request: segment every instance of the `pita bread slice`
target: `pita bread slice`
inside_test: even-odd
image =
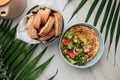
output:
[[[53,26],[55,21],[55,20],[54,16],[50,16],[47,22],[43,28],[42,28],[38,34],[38,35],[42,37],[47,35]]]
[[[41,8],[37,13],[36,15],[33,23],[35,28],[38,29],[40,28],[41,21],[43,10]]]
[[[37,33],[37,31],[34,27],[33,22],[35,17],[34,16],[33,14],[31,17],[30,15],[27,26],[27,30],[28,34],[30,37],[36,39],[34,38],[38,38]]]
[[[41,22],[43,26],[44,25],[46,24],[48,19],[51,12],[52,11],[48,8],[44,8],[46,9],[42,12],[41,18]]]
[[[61,33],[62,27],[62,23],[63,23],[61,14],[56,12],[57,13],[53,13],[53,14],[55,17],[55,36],[59,36]]]
[[[51,38],[55,35],[55,29],[53,27],[48,34],[49,35],[43,36],[45,37],[41,37],[37,40],[43,41],[47,40]]]

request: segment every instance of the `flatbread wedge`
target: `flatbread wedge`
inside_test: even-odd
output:
[[[55,16],[55,36],[59,36],[61,34],[62,26],[63,22],[62,17],[60,13],[57,12],[52,14]]]
[[[55,21],[55,20],[54,16],[50,16],[47,22],[43,28],[42,28],[38,34],[38,35],[42,37],[47,35],[53,26]]]
[[[37,33],[37,31],[34,27],[33,23],[35,16],[33,14],[31,17],[30,15],[27,25],[27,31],[29,36],[34,39],[37,38],[38,38]]]
[[[53,27],[48,34],[49,35],[43,36],[45,37],[41,37],[37,40],[43,41],[47,40],[53,37],[54,37],[55,33],[55,29]]]
[[[41,16],[43,12],[43,11],[44,10],[40,9],[35,16],[34,22],[33,23],[35,28],[38,29],[40,28],[41,20],[42,16]]]
[[[45,25],[46,24],[51,12],[52,11],[48,8],[44,8],[46,9],[42,12],[41,17],[41,21],[42,25]]]

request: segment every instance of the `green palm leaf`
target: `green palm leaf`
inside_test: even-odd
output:
[[[63,9],[63,12],[64,10],[67,6],[72,0],[68,0],[65,5]]]
[[[7,22],[6,25],[7,23],[6,27],[6,31],[7,33],[9,29],[10,30],[11,25],[12,27],[13,20],[9,20],[8,24]],[[16,24],[16,26],[17,26],[17,25]]]
[[[120,35],[120,17],[119,15],[119,19],[118,23],[116,36],[115,45],[115,49],[114,62],[114,66],[116,63],[116,54],[118,43]]]
[[[0,23],[0,38],[1,36],[0,43],[0,47],[1,45],[0,50],[0,79],[16,80],[17,76],[19,76],[19,75],[21,71],[25,72],[27,71],[22,71],[27,69],[26,68],[26,67],[23,67],[29,65],[29,70],[27,66],[27,68],[28,71],[27,72],[26,74],[31,72],[31,70],[32,72],[36,63],[37,65],[37,63],[42,56],[46,50],[46,48],[35,58],[30,62],[32,63],[28,63],[30,58],[34,52],[37,46],[38,45],[29,45],[26,43],[20,40],[15,39],[16,30],[17,24],[13,29],[9,30],[10,29],[12,24],[12,20],[1,20]],[[46,64],[46,66],[42,67],[45,69],[48,64],[47,65],[48,61]],[[19,79],[21,80],[25,79],[23,78]],[[51,62],[50,58],[51,59],[50,57],[49,62]],[[1,37],[2,36],[4,37]]]
[[[22,51],[26,46],[27,44],[24,42],[21,44],[20,45],[8,58],[6,58],[4,62],[7,64],[5,65],[11,65],[12,62],[20,55]]]
[[[42,64],[32,72],[31,72],[29,76],[27,76],[25,80],[35,80],[44,70],[53,58],[55,56],[52,56],[52,57]]]
[[[0,74],[0,79],[4,79],[9,77],[3,74]]]
[[[116,26],[118,15],[119,13],[120,3],[119,3],[116,10],[115,15],[113,19],[113,20],[110,33],[110,38],[109,49],[109,51],[113,40],[113,37]],[[115,58],[114,59],[116,59],[116,52],[114,55]],[[115,64],[116,62],[113,63]],[[117,60],[113,60],[115,61]]]
[[[15,51],[12,51],[10,55],[6,57],[5,58],[4,63],[5,61],[6,65],[10,65],[14,60],[17,56],[20,56],[18,55],[22,53],[20,52],[24,49],[27,44],[24,42],[22,42]]]
[[[58,72],[58,69],[55,74],[50,78],[47,80],[53,80],[54,79]]]
[[[35,46],[26,57],[14,70],[11,76],[11,78],[12,80],[17,76],[17,72],[18,73],[22,70],[25,65],[23,65],[27,63],[34,52],[37,46]]]
[[[100,0],[95,0],[91,6],[87,15],[85,22],[88,22],[89,19],[96,6],[99,1]]]
[[[94,24],[94,26],[96,26],[100,16],[102,12],[106,2],[108,1],[106,0],[102,0],[102,1],[99,8],[95,17]]]
[[[10,27],[12,24],[13,20],[2,20],[1,24],[0,25],[0,38],[4,37],[4,35],[3,37],[4,33],[9,31]],[[3,31],[3,29],[4,29],[4,30]]]
[[[3,29],[6,29],[6,26],[5,25],[9,24],[5,22],[8,22],[8,20],[5,19],[1,20],[1,23],[0,23],[0,32],[3,32],[4,30]],[[6,24],[5,24],[6,23]]]
[[[16,27],[14,27],[10,32],[6,33],[6,37],[5,35],[1,40],[2,40],[0,43],[1,44],[2,43],[1,47],[4,48],[5,48],[5,47],[12,37],[14,39],[16,31]]]
[[[115,0],[112,7],[109,18],[108,19],[108,20],[105,33],[105,40],[104,41],[106,42],[108,34],[110,27],[113,16],[116,6],[116,1],[118,0]]]
[[[105,11],[104,18],[103,18],[100,30],[100,32],[103,32],[104,27],[106,22],[111,8],[112,0],[108,0],[110,1],[108,2],[107,7]]]
[[[24,49],[21,53],[22,54],[18,56],[12,63],[8,69],[8,73],[12,72],[21,62],[22,64],[22,62],[27,56],[34,47],[35,46],[31,44],[31,45]]]
[[[22,41],[16,39],[13,43],[11,47],[10,46],[9,50],[6,50],[8,51],[4,54],[3,55],[4,59],[7,59],[13,52],[18,49],[19,46],[22,42]],[[3,49],[3,51],[4,51],[4,50]],[[17,48],[17,49],[16,49],[16,48]]]
[[[4,22],[5,24],[6,19],[1,19],[0,25],[0,29],[2,29]]]
[[[110,34],[110,38],[109,49],[110,51],[110,49],[112,42],[115,29],[118,16],[119,13],[120,3],[119,3],[116,10],[113,20],[111,27]]]
[[[118,22],[116,35],[115,44],[115,55],[116,53],[118,44],[120,35],[120,15],[119,17],[119,21]]]
[[[77,13],[83,6],[87,1],[88,0],[82,0],[77,7],[73,13],[69,21],[73,18],[76,13],[77,15]]]
[[[6,69],[2,68],[0,68],[0,73],[6,71]]]
[[[25,78],[26,76],[27,74],[28,76],[28,72],[31,72],[33,67],[35,67],[35,66],[39,60],[40,58],[41,60],[41,58],[44,54],[47,48],[45,48],[40,54],[29,63],[27,64],[29,65],[26,65],[22,72],[20,74],[17,78],[16,80],[20,80]]]
[[[1,54],[2,54],[2,55],[6,53],[12,45],[14,41],[14,39],[13,37],[5,47]]]

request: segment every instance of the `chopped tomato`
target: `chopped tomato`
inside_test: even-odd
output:
[[[89,52],[89,49],[85,46],[83,46],[84,52],[86,54],[90,53]]]
[[[76,56],[76,55],[72,53],[69,55],[71,58],[75,58]]]
[[[68,39],[64,39],[63,41],[63,45],[67,46],[71,41],[72,43],[72,41]]]
[[[67,51],[67,55],[70,55],[72,52],[71,51]]]
[[[73,51],[76,56],[79,54],[78,49],[76,48],[74,48],[74,51]]]
[[[67,54],[69,56],[72,58],[76,58],[74,57],[78,56],[70,51],[68,51]]]

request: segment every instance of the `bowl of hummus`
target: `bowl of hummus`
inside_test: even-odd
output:
[[[79,23],[81,24],[76,24],[67,29],[63,34],[60,40],[59,46],[60,52],[61,55],[66,62],[72,66],[78,68],[86,68],[90,67],[99,61],[99,60],[102,56],[104,49],[104,43],[101,33],[95,28],[96,27],[89,24],[83,23]]]

